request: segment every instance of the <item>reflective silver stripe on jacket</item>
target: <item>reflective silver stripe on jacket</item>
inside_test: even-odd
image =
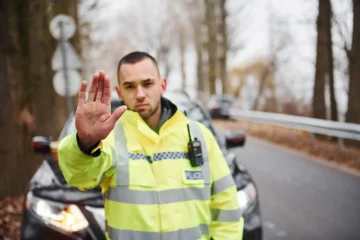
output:
[[[116,179],[116,183],[118,184],[125,185],[129,185],[129,154],[127,148],[127,141],[126,137],[125,130],[122,123],[119,120],[116,124],[114,133],[115,135],[115,146],[117,153],[118,157],[117,162]]]
[[[111,165],[109,169],[105,172],[102,175],[99,182],[100,185],[103,181],[105,177],[106,172],[112,169],[115,169],[117,166],[117,159],[118,159],[116,151],[114,147],[111,147]]]
[[[202,172],[205,184],[206,183],[210,183],[211,179],[210,174],[210,170],[208,157],[208,153],[205,140],[201,128],[197,122],[193,121],[190,120],[189,123],[191,134],[193,138],[197,138],[201,143],[202,154],[204,162],[204,163],[201,167]]]
[[[211,209],[211,213],[212,219],[213,221],[228,222],[235,222],[240,220],[242,213],[240,208],[233,210],[215,209]]]
[[[199,200],[205,200],[205,201],[210,199],[210,192],[209,185],[206,185],[202,188],[188,188],[172,189],[160,191],[154,191],[150,190],[146,191],[142,190],[135,190],[129,189],[125,186],[123,186],[112,188],[108,195],[108,199],[114,201],[125,203],[138,204],[150,205],[151,204],[164,204],[180,202],[184,201]]]
[[[218,193],[222,192],[227,189],[235,185],[234,179],[233,178],[231,174],[231,173],[213,182],[211,189],[211,195],[215,195]]]
[[[117,166],[118,159],[116,149],[113,147],[111,147],[112,157],[112,163],[111,168],[116,168]]]
[[[172,240],[176,239],[187,240],[193,240],[198,239],[202,237],[202,235],[209,235],[209,226],[205,224],[202,224],[197,227],[185,229],[181,229],[177,231],[167,232],[143,232],[139,231],[121,230],[109,227],[109,234],[112,240],[118,239],[145,240]]]

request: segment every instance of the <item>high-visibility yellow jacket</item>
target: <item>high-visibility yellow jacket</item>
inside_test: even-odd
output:
[[[66,180],[71,185],[85,190],[101,185],[105,200],[106,235],[110,239],[158,240],[162,239],[177,240],[209,239],[220,240],[242,240],[243,228],[243,220],[237,199],[236,187],[225,159],[214,137],[206,127],[200,123],[193,123],[191,127],[192,132],[200,131],[206,146],[202,146],[205,165],[193,167],[188,158],[188,146],[189,138],[187,130],[189,119],[177,110],[174,115],[161,126],[159,134],[155,133],[141,118],[136,112],[126,111],[116,125],[114,130],[105,140],[101,141],[98,147],[101,151],[100,155],[96,157],[85,154],[79,149],[76,138],[76,133],[71,134],[61,140],[59,147],[59,164]]]

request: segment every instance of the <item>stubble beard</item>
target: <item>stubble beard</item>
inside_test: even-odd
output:
[[[159,108],[160,104],[159,102],[153,109],[150,105],[148,110],[149,111],[147,111],[144,113],[143,114],[139,111],[137,111],[139,115],[140,115],[143,120],[147,120],[155,114]]]

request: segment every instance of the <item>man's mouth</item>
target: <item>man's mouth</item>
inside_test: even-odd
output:
[[[148,105],[149,104],[137,104],[139,105],[135,105],[135,109],[139,110],[146,109]]]

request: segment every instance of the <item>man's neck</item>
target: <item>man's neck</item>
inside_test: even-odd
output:
[[[146,120],[144,120],[149,126],[150,128],[155,129],[159,124],[161,117],[162,109],[162,105],[161,102],[156,112],[151,117]]]

